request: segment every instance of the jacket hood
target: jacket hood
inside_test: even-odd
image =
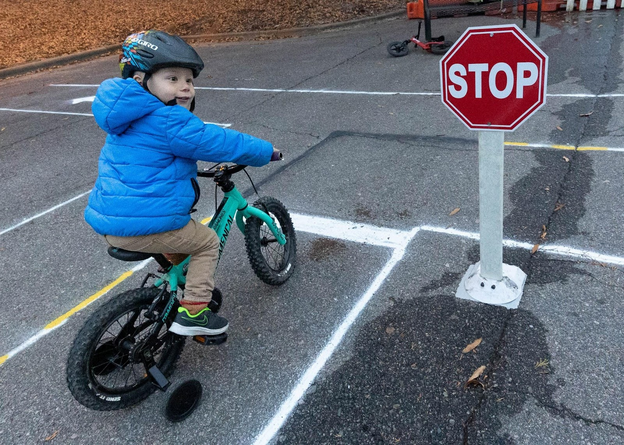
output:
[[[143,117],[166,105],[153,95],[145,90],[138,82],[133,79],[114,78],[105,80],[99,87],[92,105],[92,111],[98,125],[107,133],[117,135],[123,133],[130,125],[134,121]]]

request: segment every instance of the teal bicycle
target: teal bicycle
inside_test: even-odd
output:
[[[141,261],[153,257],[160,267],[158,273],[148,273],[139,288],[130,290],[113,297],[90,316],[78,334],[69,353],[66,374],[68,386],[75,399],[83,405],[94,410],[111,410],[122,409],[139,403],[158,389],[165,391],[170,385],[169,379],[187,338],[168,331],[179,306],[178,293],[184,289],[189,257],[177,265],[170,262],[165,255],[133,252],[111,247],[108,252],[112,257],[125,261]],[[253,271],[264,282],[271,285],[281,285],[293,275],[296,259],[296,237],[292,221],[288,211],[280,201],[270,197],[261,197],[250,206],[231,180],[232,175],[245,169],[242,165],[219,165],[198,172],[198,176],[212,178],[225,195],[209,224],[220,238],[219,259],[234,223],[244,235],[247,254]],[[228,338],[226,333],[215,336],[195,336],[195,340],[203,344],[221,344]],[[218,312],[222,303],[222,295],[216,287],[210,307],[212,311]]]

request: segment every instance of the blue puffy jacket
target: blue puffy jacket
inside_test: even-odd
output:
[[[197,161],[230,162],[258,167],[269,162],[273,149],[270,143],[246,134],[205,123],[181,106],[167,106],[132,79],[115,78],[104,81],[98,89],[92,108],[97,124],[109,134],[99,156],[99,174],[85,211],[85,219],[100,235],[134,236],[158,233],[183,228],[190,220],[190,211],[200,196],[196,180]]]

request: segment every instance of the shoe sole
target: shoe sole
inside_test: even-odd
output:
[[[212,329],[201,327],[197,327],[183,326],[175,322],[174,321],[168,331],[183,336],[189,336],[202,335],[213,336],[221,334],[225,332],[228,328],[229,324],[222,328],[216,329]]]

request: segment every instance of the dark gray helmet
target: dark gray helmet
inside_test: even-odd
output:
[[[182,67],[191,69],[195,79],[204,67],[203,61],[193,48],[178,36],[171,35],[163,31],[149,30],[129,35],[125,40],[122,46],[123,53],[120,58],[120,64],[121,74],[123,78],[131,77],[135,71],[142,71],[150,74],[161,68],[168,67]]]

